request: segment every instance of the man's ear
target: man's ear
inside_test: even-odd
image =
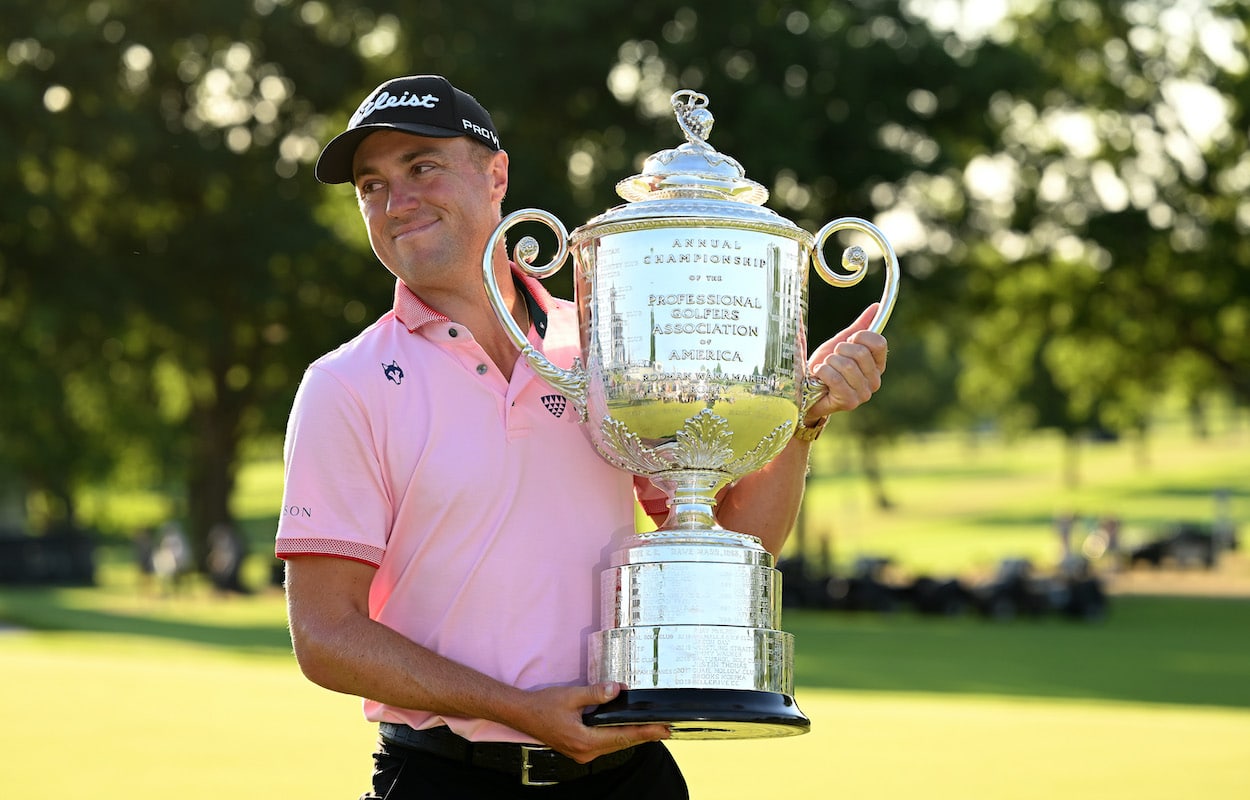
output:
[[[509,159],[506,151],[500,150],[493,155],[490,164],[489,170],[492,180],[492,201],[496,203],[502,203],[508,189],[508,173]]]

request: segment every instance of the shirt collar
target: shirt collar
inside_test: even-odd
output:
[[[395,316],[411,332],[415,332],[426,324],[451,321],[447,316],[429,306],[401,280],[397,279],[395,288],[393,309]],[[524,297],[535,327],[540,336],[545,336],[548,322],[548,311],[554,307],[555,301],[539,280],[524,273],[514,263],[510,265],[515,283]]]

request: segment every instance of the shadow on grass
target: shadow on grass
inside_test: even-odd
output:
[[[805,686],[848,690],[1005,695],[1250,708],[1250,599],[1113,597],[1110,617],[1097,625],[1052,618],[992,622],[973,617],[947,618],[787,610],[782,627],[796,636],[796,670],[800,696]],[[92,594],[93,590],[7,589],[0,592],[0,623],[41,631],[144,638],[260,655],[286,655],[291,647],[278,598],[245,598],[215,605],[211,600],[174,610],[157,603],[150,609],[120,608]]]
[[[1015,527],[1032,531],[1046,531],[1054,528],[1056,517],[1052,514],[1041,512],[1029,513],[993,513],[970,515],[965,524],[970,528],[986,526],[996,528]]]
[[[1115,597],[1110,617],[1097,625],[1054,618],[996,623],[975,618],[935,619],[910,616],[859,616],[830,612],[787,612],[783,627],[795,635],[797,681],[800,686],[899,692],[965,693],[1125,701],[1250,708],[1250,600],[1142,597]]]
[[[1159,498],[1191,498],[1215,500],[1217,493],[1226,493],[1232,500],[1250,498],[1250,490],[1230,485],[1222,485],[1216,481],[1209,485],[1198,486],[1187,484],[1181,484],[1157,486],[1153,485],[1133,488],[1123,492],[1126,498],[1140,497]]]
[[[43,632],[67,632],[147,638],[199,645],[239,652],[279,655],[292,651],[289,634],[280,613],[273,614],[275,621],[235,620],[212,621],[199,618],[213,615],[201,607],[195,611],[195,618],[184,617],[153,599],[153,610],[112,608],[105,602],[86,604],[76,601],[94,591],[87,589],[22,588],[0,590],[0,623],[24,629]],[[242,598],[229,602],[250,603],[252,599]]]

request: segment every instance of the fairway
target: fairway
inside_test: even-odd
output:
[[[856,693],[799,689],[799,704],[813,721],[812,733],[792,739],[732,742],[675,742],[672,747],[688,777],[695,800],[745,800],[781,796],[819,800],[835,797],[1018,800],[1090,799],[1161,800],[1250,797],[1250,710],[1219,710],[1063,701],[1009,700],[967,696]]]
[[[141,800],[178,796],[190,800],[233,798],[357,798],[371,769],[368,754],[374,737],[355,699],[323,691],[304,680],[292,662],[273,658],[237,658],[194,648],[134,646],[122,641],[115,647],[87,641],[81,649],[68,642],[32,647],[25,634],[6,633],[0,640],[0,673],[3,677],[4,726],[0,726],[0,746],[7,755],[0,774],[4,797],[70,797]]]
[[[1250,797],[1250,687],[1250,650],[1244,636],[1217,637],[1232,619],[1250,620],[1250,601],[1125,598],[1117,605],[1125,622],[1118,630],[1114,618],[1103,628],[1023,622],[1006,625],[809,613],[792,615],[800,644],[799,704],[814,722],[811,735],[777,740],[671,743],[697,800],[728,800],[777,796],[818,799],[838,796],[889,798],[1114,798],[1158,800]],[[366,787],[374,729],[362,720],[358,700],[321,690],[304,680],[289,654],[277,594],[226,602],[202,596],[170,600],[163,607],[114,590],[0,591],[0,611],[59,629],[0,633],[0,675],[4,713],[0,746],[7,755],[0,776],[5,797],[66,796],[124,800],[254,798],[356,798]],[[1029,640],[1052,653],[1049,669],[1001,668],[989,655],[1006,661]],[[1155,686],[1163,698],[1189,695],[1189,703],[1098,699],[1118,669],[1124,677],[1123,697],[1146,697]],[[1135,641],[1155,627],[1161,658],[1143,662]],[[1085,681],[1077,678],[1090,642],[1104,642],[1093,655],[1100,664]],[[1162,686],[1214,674],[1213,689]],[[77,619],[109,632],[64,629]],[[67,751],[74,755],[75,769],[65,769]]]
[[[797,701],[813,723],[811,735],[777,740],[672,743],[696,800],[868,798],[946,800],[1105,800],[1237,799],[1250,797],[1250,596],[1250,560],[1242,551],[1215,575],[1197,570],[1175,572],[1183,584],[1200,587],[1227,577],[1239,588],[1228,597],[1114,596],[1109,617],[1097,625],[1049,619],[992,624],[974,617],[949,619],[786,610],[781,627],[796,635]],[[0,589],[0,651],[0,798],[71,797],[105,800],[279,798],[354,800],[366,789],[375,730],[362,719],[359,700],[324,691],[302,678],[290,652],[281,594],[271,589],[246,598],[216,599],[200,584],[182,596],[162,600],[139,592],[125,545],[105,550],[97,589]],[[1230,488],[1237,520],[1247,518],[1250,436],[1240,427],[1219,438],[1197,441],[1180,429],[1162,430],[1151,440],[1159,459],[1141,463],[1128,444],[1089,446],[1082,453],[1083,481],[1074,487],[1060,484],[1058,442],[1043,436],[1017,445],[977,446],[957,436],[918,437],[884,453],[886,487],[897,503],[890,511],[874,508],[842,436],[826,436],[817,444],[806,519],[808,552],[829,536],[839,566],[862,554],[888,554],[906,571],[974,575],[1004,556],[1025,555],[1046,567],[1056,560],[1052,515],[1067,508],[1086,516],[1122,514],[1129,542],[1171,519],[1211,519],[1213,489]],[[281,477],[279,463],[261,459],[242,470],[235,508],[254,537],[253,586],[267,575]],[[144,518],[144,498],[104,492],[85,503],[98,519],[122,531]],[[1169,582],[1139,574],[1115,579],[1136,589]]]

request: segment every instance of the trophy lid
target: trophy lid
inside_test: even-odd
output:
[[[770,194],[764,186],[746,177],[742,165],[733,158],[716,150],[706,140],[713,123],[706,96],[688,89],[682,89],[670,96],[674,113],[688,141],[675,148],[654,153],[646,159],[642,172],[618,183],[615,190],[626,202],[604,212],[573,231],[569,242],[575,247],[609,232],[654,227],[714,226],[753,230],[794,239],[810,247],[812,235],[764,205]]]
[[[687,141],[678,147],[654,153],[646,159],[642,173],[621,181],[616,186],[617,193],[629,202],[678,199],[724,200],[761,206],[768,198],[768,191],[760,184],[747,178],[741,164],[733,158],[718,151],[706,141],[715,120],[708,109],[708,99],[705,95],[683,88],[670,96],[674,112]]]

